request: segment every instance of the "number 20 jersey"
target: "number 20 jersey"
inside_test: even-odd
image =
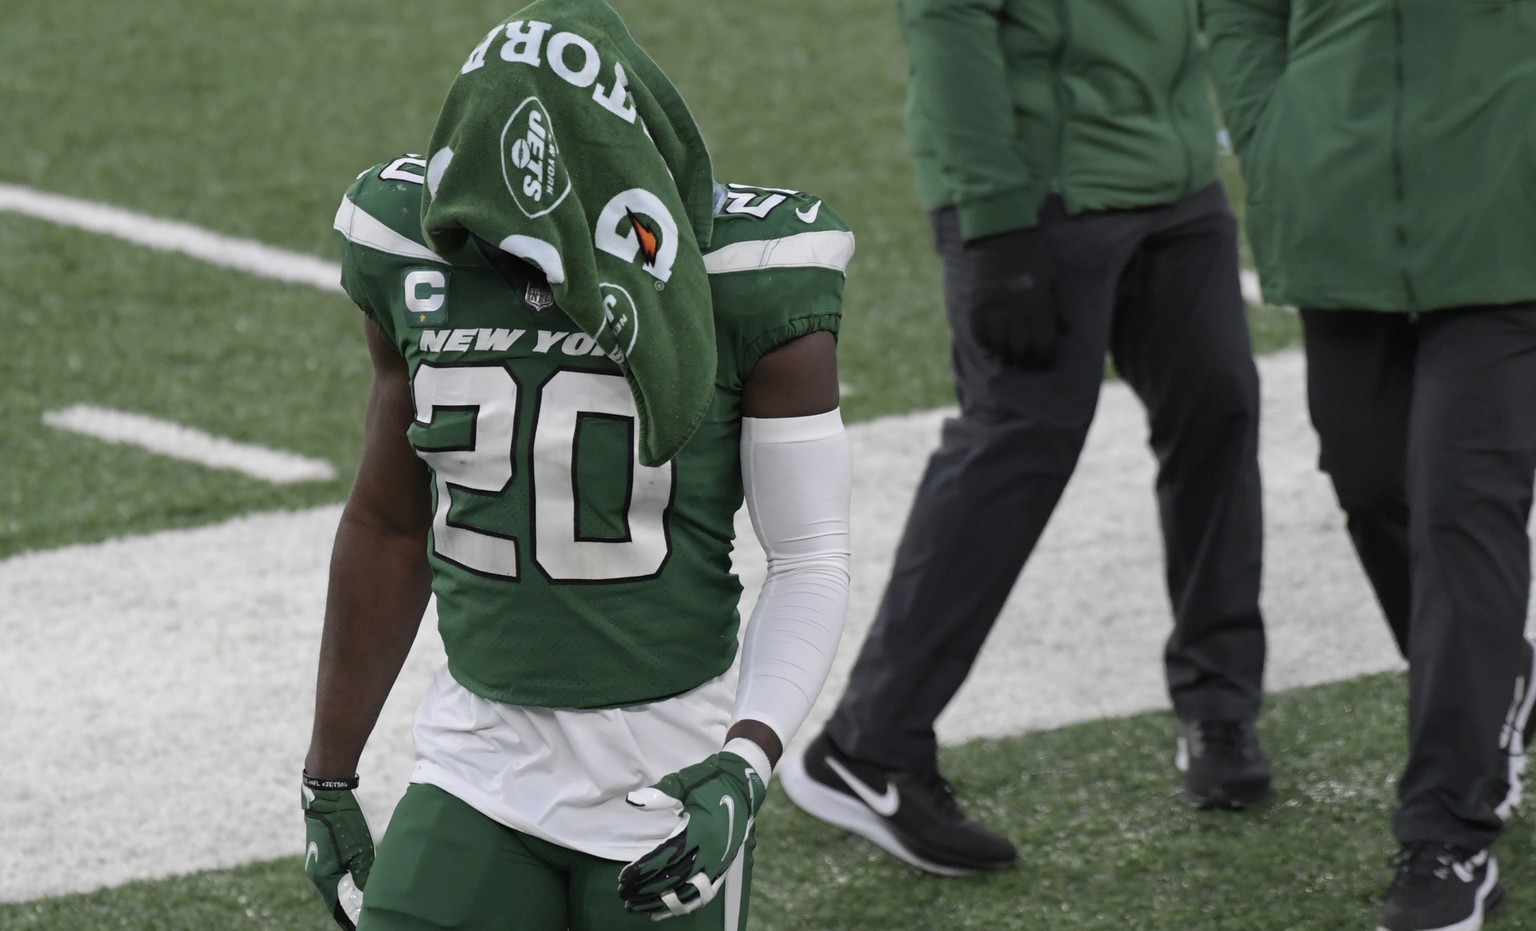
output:
[[[714,235],[707,254],[718,348],[714,398],[697,433],[673,460],[655,469],[638,464],[634,399],[618,367],[561,311],[534,272],[525,280],[507,280],[471,248],[449,260],[426,248],[420,228],[422,161],[409,155],[366,171],[348,190],[335,219],[344,288],[408,363],[415,410],[408,441],[430,469],[434,518],[428,544],[440,629],[452,675],[470,691],[506,704],[594,709],[644,703],[684,692],[725,672],[737,653],[741,586],[730,565],[735,515],[743,500],[739,453],[741,388],[764,351],[809,332],[839,330],[845,268],[853,250],[852,234],[828,206],[810,195],[734,185],[717,187]]]

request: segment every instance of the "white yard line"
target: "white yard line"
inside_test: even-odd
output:
[[[0,211],[7,211],[120,239],[159,251],[176,252],[212,264],[275,280],[306,285],[339,293],[339,266],[309,255],[283,250],[259,242],[226,236],[189,224],[11,184],[0,184]]]
[[[199,464],[210,468],[230,470],[276,484],[332,480],[337,472],[330,463],[215,436],[172,422],[144,415],[82,404],[63,409],[44,413],[42,421],[49,426],[113,443],[133,445],[159,454]]]
[[[275,280],[312,286],[339,293],[339,266],[307,255],[283,250],[253,241],[222,235],[194,226],[89,201],[0,183],[0,209],[116,238],[161,251],[175,252],[212,264]],[[232,470],[278,484],[333,479],[337,473],[329,463],[217,437],[181,425],[143,415],[78,404],[65,410],[45,413],[43,421],[50,426],[112,442],[136,445],[157,453],[217,468]]]

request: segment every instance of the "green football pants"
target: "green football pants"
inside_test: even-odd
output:
[[[476,931],[613,931],[662,928],[666,931],[742,931],[746,928],[752,854],[755,838],[749,840],[715,899],[697,912],[656,923],[625,911],[617,893],[618,873],[624,864],[574,851],[500,825],[434,785],[411,784],[399,804],[383,838],[365,892],[359,931],[423,931],[427,929],[472,929]]]

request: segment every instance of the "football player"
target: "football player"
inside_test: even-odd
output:
[[[362,310],[374,368],[363,457],[336,536],[322,645],[313,742],[305,763],[306,867],[341,926],[377,929],[445,927],[538,929],[619,928],[677,915],[674,928],[744,928],[754,824],[772,768],[820,690],[840,634],[847,595],[849,451],[838,408],[835,338],[852,235],[828,206],[808,194],[738,186],[716,186],[714,233],[706,255],[718,352],[713,400],[703,423],[675,458],[654,469],[637,462],[634,400],[619,367],[556,304],[538,270],[483,243],[446,258],[425,246],[420,216],[426,160],[408,155],[369,169],[349,189],[337,217],[345,289]],[[417,764],[374,863],[370,834],[354,797],[357,761],[434,593],[447,657],[416,717]],[[734,516],[744,500],[769,562],[733,688],[741,587],[730,566]]]
[[[313,739],[305,762],[306,870],[342,927],[559,930],[643,927],[659,917],[693,929],[744,928],[755,822],[773,767],[821,689],[841,631],[848,590],[849,448],[839,415],[835,347],[852,233],[820,199],[795,192],[715,184],[705,144],[680,95],[603,0],[538,0],[488,32],[460,67],[424,158],[403,155],[363,173],[347,192],[335,220],[345,290],[362,310],[374,368],[362,460],[335,539],[320,659]],[[433,596],[447,660],[416,714],[416,765],[374,862],[371,836],[353,794],[358,758]],[[738,637],[741,584],[730,568],[735,516],[744,500],[768,559],[767,576],[745,635]]]

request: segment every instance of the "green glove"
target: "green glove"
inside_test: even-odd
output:
[[[659,846],[626,865],[619,874],[619,894],[627,910],[657,920],[694,911],[712,901],[722,884],[724,875],[751,834],[753,822],[766,796],[767,755],[754,743],[740,738],[728,742],[726,749],[676,773],[665,776],[653,786],[628,793],[628,804],[648,810],[674,810],[682,822]]]
[[[354,931],[363,904],[363,890],[374,862],[374,847],[369,828],[353,792],[359,782],[356,777],[346,780],[317,780],[305,773],[303,779],[302,798],[307,840],[304,866],[307,876],[317,889],[338,925],[348,931]]]

